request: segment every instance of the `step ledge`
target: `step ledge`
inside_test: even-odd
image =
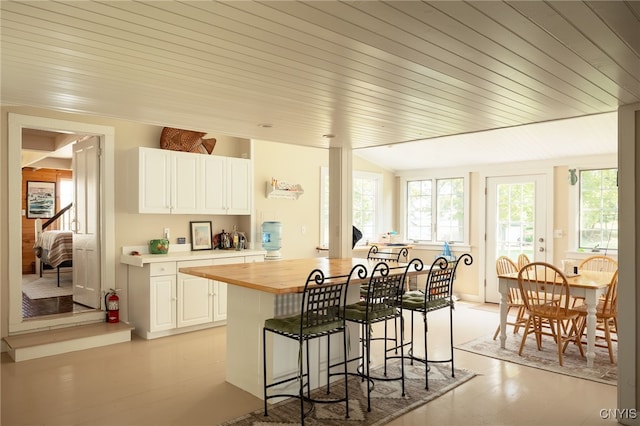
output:
[[[22,361],[81,350],[131,341],[131,331],[135,328],[129,324],[120,322],[115,324],[103,323],[84,325],[5,337],[4,340],[9,348],[8,353],[15,362]]]

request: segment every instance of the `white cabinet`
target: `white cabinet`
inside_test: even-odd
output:
[[[129,268],[128,273],[129,283],[136,283],[129,288],[128,295],[131,306],[135,307],[129,311],[129,319],[135,325],[137,333],[146,338],[148,333],[161,332],[174,329],[176,325],[176,262],[156,262],[158,263],[147,264],[142,267]]]
[[[201,154],[178,152],[173,151],[171,154],[171,213],[176,214],[195,214],[202,213],[202,199],[201,195],[202,189],[202,169]]]
[[[204,209],[212,214],[226,214],[227,185],[226,162],[226,157],[216,156],[207,156],[203,161],[205,162],[203,183],[204,187]]]
[[[214,297],[214,312],[213,321],[225,321],[227,317],[227,284],[217,281],[212,281]]]
[[[144,148],[135,149],[130,158],[132,171],[131,182],[137,182],[137,186],[131,187],[134,198],[132,201],[136,207],[136,211],[140,213],[170,213],[171,209],[171,161],[170,152],[163,150]]]
[[[214,321],[219,321],[226,320],[227,316],[227,284],[219,281],[213,281],[214,289]],[[221,259],[214,261],[215,266],[216,265],[238,263],[264,262],[264,255],[248,255],[243,258]]]
[[[180,268],[213,265],[233,264],[260,261],[264,261],[264,254],[248,254],[244,255],[234,251],[232,256],[217,252],[210,257],[193,260],[179,260],[143,263],[142,267],[129,264],[128,273],[129,319],[135,328],[134,333],[146,339],[150,339],[224,324],[227,316],[227,284],[178,272]]]
[[[243,215],[250,214],[253,195],[251,182],[252,166],[251,160],[239,158],[216,156],[159,149],[140,147],[134,150],[131,156],[131,182],[139,182],[132,190],[132,203],[135,207],[134,211],[138,213],[191,214],[222,214]]]
[[[196,154],[166,150],[140,147],[136,149],[131,157],[132,182],[138,181],[137,190],[132,190],[135,209],[138,213],[173,213],[177,214],[200,213],[201,162]]]
[[[172,329],[176,327],[176,275],[151,277],[150,282],[150,318],[149,331],[153,332]]]
[[[265,256],[263,255],[248,255],[243,259],[245,259],[245,263],[262,262],[266,261],[265,260]]]
[[[228,203],[227,210],[227,214],[238,215],[242,215],[251,214],[252,207],[251,204],[253,197],[252,172],[251,161],[247,159],[227,157],[227,171],[228,181],[227,185],[228,191],[227,199]]]
[[[225,283],[213,280],[214,305],[214,321],[219,321],[226,320],[227,314],[227,284]],[[215,259],[213,265],[219,265],[234,264],[245,263],[245,257],[236,257],[232,258]]]
[[[208,323],[213,321],[213,282],[207,279],[185,274],[177,273],[177,327],[183,327]],[[187,261],[177,262],[177,269],[184,267],[191,267],[213,265],[213,260],[199,260],[195,261]]]
[[[251,205],[253,194],[252,188],[251,161],[247,159],[216,156],[207,156],[203,158],[204,166],[203,193],[204,209],[208,214],[251,215]]]

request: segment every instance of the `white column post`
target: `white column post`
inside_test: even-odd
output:
[[[329,153],[329,258],[347,258],[352,257],[352,179],[352,152],[351,147],[330,147]]]
[[[640,261],[640,252],[638,252],[638,229],[640,229],[640,213],[637,192],[640,187],[640,149],[640,104],[622,106],[618,111],[618,159],[619,181],[619,249],[618,346],[618,409],[636,410],[640,405],[640,394],[637,390],[640,361],[638,357],[638,343],[640,336],[638,308],[640,304],[640,280],[638,274],[638,265]],[[640,415],[631,416],[627,410],[627,416],[618,419],[618,422],[627,425],[640,425]]]

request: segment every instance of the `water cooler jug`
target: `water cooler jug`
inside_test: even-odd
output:
[[[280,222],[274,221],[267,221],[262,224],[262,248],[267,251],[265,258],[267,260],[280,259],[281,255],[280,251],[281,245],[281,236],[282,226]]]

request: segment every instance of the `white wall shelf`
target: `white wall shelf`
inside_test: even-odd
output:
[[[302,188],[299,184],[294,185],[282,184],[280,183],[275,186],[270,182],[266,182],[266,198],[279,199],[290,199],[297,200],[300,196],[304,194],[304,190]]]

